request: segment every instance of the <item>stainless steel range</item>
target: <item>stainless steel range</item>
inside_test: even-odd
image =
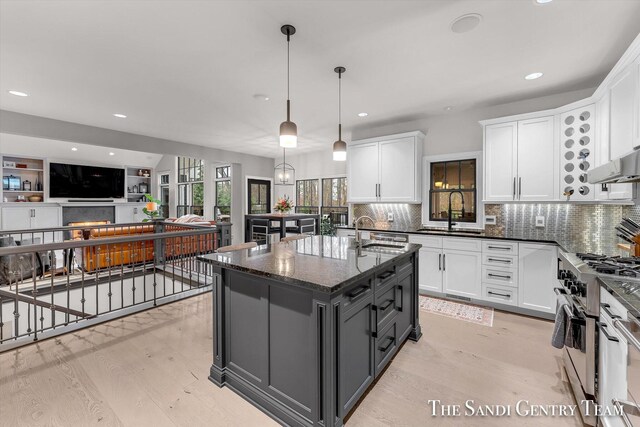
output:
[[[566,373],[577,401],[586,403],[579,406],[584,424],[596,425],[597,419],[593,416],[594,410],[585,411],[587,406],[596,403],[597,380],[598,328],[600,313],[600,284],[597,279],[622,280],[629,278],[625,283],[630,295],[640,294],[640,257],[615,257],[585,253],[572,254],[560,252],[558,263],[558,278],[560,286],[555,290],[560,302],[567,301],[569,306],[565,306],[566,318],[569,327],[579,331],[580,345],[565,345],[563,352],[563,360]]]

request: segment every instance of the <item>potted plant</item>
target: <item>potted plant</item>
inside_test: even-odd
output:
[[[158,218],[160,214],[159,209],[160,200],[156,199],[150,194],[145,194],[145,197],[148,201],[145,207],[142,209],[143,213],[147,215],[147,218],[143,219],[143,222],[148,222]]]
[[[285,214],[290,212],[293,208],[293,204],[291,200],[290,200],[288,196],[285,196],[279,199],[278,198],[276,205],[274,206],[274,210],[280,213]]]

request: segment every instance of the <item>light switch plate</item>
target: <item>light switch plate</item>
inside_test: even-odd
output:
[[[495,225],[497,224],[497,220],[495,215],[489,215],[485,216],[484,224],[486,225]]]
[[[538,227],[545,227],[545,217],[543,216],[536,216],[535,219],[535,226]]]
[[[388,212],[387,215],[387,221],[389,222],[393,222],[394,220],[394,216],[393,212]]]

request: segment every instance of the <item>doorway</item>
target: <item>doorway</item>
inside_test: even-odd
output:
[[[271,180],[248,179],[248,208],[247,212],[250,214],[265,214],[271,212]]]

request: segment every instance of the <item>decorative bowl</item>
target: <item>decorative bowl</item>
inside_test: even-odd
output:
[[[38,195],[32,195],[28,197],[28,200],[31,202],[41,202],[42,200],[42,196]]]

